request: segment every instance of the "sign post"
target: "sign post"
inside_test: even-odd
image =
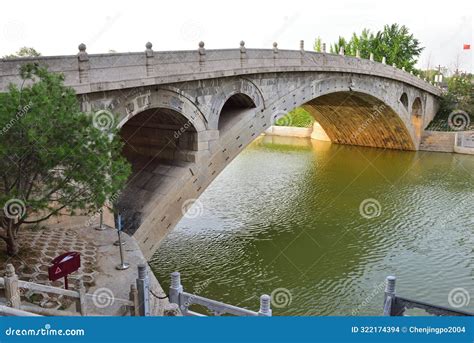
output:
[[[72,273],[78,270],[81,266],[80,261],[80,252],[67,252],[57,257],[52,260],[52,265],[48,269],[48,276],[50,281],[55,281],[63,277],[64,277],[65,289],[68,289],[68,280],[67,276]]]

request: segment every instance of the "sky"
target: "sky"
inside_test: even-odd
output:
[[[81,43],[86,43],[88,53],[143,51],[147,41],[152,42],[154,51],[198,49],[198,41],[204,41],[206,49],[237,48],[241,40],[245,40],[247,48],[271,48],[273,42],[278,42],[279,49],[299,49],[299,40],[305,40],[305,49],[310,50],[317,35],[329,45],[341,35],[346,37],[365,28],[377,31],[386,24],[397,23],[406,25],[425,48],[417,65],[424,69],[440,65],[453,70],[457,67],[462,70],[473,72],[473,0],[433,1],[401,0],[396,1],[348,0],[319,1],[299,0],[240,0],[226,1],[208,0],[180,1],[120,0],[43,1],[23,0],[2,2],[0,17],[0,56],[13,53],[23,46],[33,47],[44,55],[72,55],[78,52],[77,46]],[[463,50],[463,44],[471,44],[471,50]]]

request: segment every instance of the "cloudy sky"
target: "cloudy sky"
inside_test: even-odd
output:
[[[300,0],[283,1],[277,0],[238,0],[230,1],[220,0],[168,1],[120,0],[42,1],[24,0],[3,2],[0,14],[0,56],[15,52],[22,46],[34,47],[44,55],[59,55],[76,54],[78,43],[85,42],[88,53],[140,51],[144,50],[146,41],[152,41],[154,50],[183,50],[195,49],[200,40],[204,41],[207,49],[220,48],[236,48],[242,39],[248,48],[269,48],[275,40],[281,49],[298,49],[300,39],[305,40],[307,49],[311,49],[315,37],[320,36],[327,44],[335,41],[339,35],[349,37],[353,31],[359,32],[366,27],[375,31],[387,24],[396,22],[408,26],[425,48],[418,67],[424,68],[442,65],[454,70],[455,66],[473,72],[473,9],[472,0],[453,0],[441,2],[408,0],[386,1],[357,0],[353,1],[340,0],[332,1]],[[463,51],[463,44],[471,44],[471,50]]]

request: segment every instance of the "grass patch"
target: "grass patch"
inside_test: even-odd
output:
[[[312,115],[302,108],[298,107],[293,110],[283,117],[277,120],[274,125],[279,126],[304,127],[304,128],[313,126],[314,119]]]

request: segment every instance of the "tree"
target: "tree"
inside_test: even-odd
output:
[[[45,68],[30,64],[26,64],[19,70],[24,83],[19,87],[10,84],[8,93],[0,93],[0,203],[3,207],[0,211],[0,238],[6,242],[8,256],[19,253],[17,239],[19,228],[27,224],[37,224],[53,216],[62,215],[74,215],[79,211],[83,214],[92,213],[101,207],[109,197],[123,187],[130,172],[130,165],[121,155],[122,143],[114,124],[116,117],[107,110],[100,111],[92,115],[81,112],[75,92],[63,84],[64,78],[61,74],[50,73]]]
[[[387,64],[391,64],[395,63],[398,68],[404,67],[406,71],[412,71],[417,72],[414,66],[423,49],[417,39],[411,34],[406,26],[400,26],[396,24],[391,25],[385,25],[383,29],[374,34],[368,29],[364,29],[360,35],[353,33],[351,39],[347,40],[343,37],[339,37],[338,41],[331,45],[330,50],[331,53],[339,53],[340,47],[344,47],[345,55],[355,56],[358,50],[362,58],[369,58],[372,52],[376,61],[381,61],[384,56]]]
[[[322,41],[321,37],[318,36],[315,40],[313,47],[314,51],[318,52],[322,52]]]
[[[41,56],[41,53],[40,53],[33,48],[31,47],[22,47],[14,54],[7,55],[2,58],[4,58],[8,59],[9,58],[28,57],[36,57]]]

